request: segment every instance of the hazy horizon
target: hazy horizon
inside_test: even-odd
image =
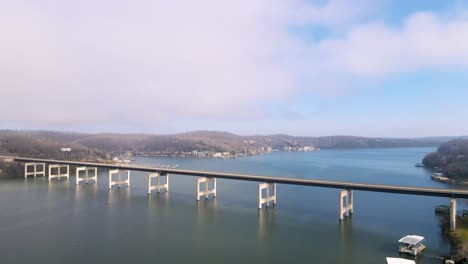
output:
[[[468,90],[468,2],[427,0],[406,1],[336,0],[178,1],[174,2],[142,0],[134,1],[61,1],[57,0],[33,1],[7,1],[0,2],[0,88],[0,129],[14,129],[124,133],[169,134],[200,130],[227,131],[241,135],[285,134],[299,136],[351,135],[355,136],[408,138],[468,135],[468,125],[466,121]]]
[[[212,132],[233,134],[239,136],[270,136],[283,135],[295,137],[353,137],[376,138],[385,138],[389,139],[393,138],[398,139],[412,139],[435,138],[463,138],[468,137],[468,134],[454,135],[431,136],[411,137],[407,137],[377,136],[379,135],[372,136],[350,135],[335,134],[325,135],[300,135],[280,133],[260,134],[250,134],[234,133],[229,131],[215,130],[196,130],[184,131],[172,133],[161,134],[151,133],[123,133],[106,131],[100,132],[92,132],[94,133],[79,131],[53,130],[26,129],[5,129],[1,128],[0,131],[30,132],[41,132],[64,133],[70,133],[95,135],[102,134],[127,135],[147,135],[156,136],[173,135],[189,133],[198,132]]]

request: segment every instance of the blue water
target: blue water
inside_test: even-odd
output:
[[[170,193],[147,196],[146,173],[132,173],[132,188],[107,190],[107,171],[101,171],[97,184],[75,186],[74,180],[48,182],[42,178],[34,179],[0,180],[0,237],[1,263],[29,263],[39,258],[40,262],[57,263],[146,263],[158,261],[172,263],[385,263],[385,257],[398,257],[397,240],[408,233],[426,236],[426,254],[417,258],[417,263],[441,263],[434,256],[448,255],[451,247],[442,237],[438,220],[434,213],[434,206],[449,203],[449,199],[354,191],[354,215],[342,223],[338,219],[338,190],[312,187],[278,185],[278,200],[276,206],[258,211],[257,197],[258,183],[218,179],[216,200],[195,202],[195,177],[171,175],[170,180]],[[137,164],[178,164],[179,168],[246,173],[302,178],[442,188],[457,188],[430,180],[430,172],[413,166],[435,148],[403,148],[397,149],[325,150],[314,152],[276,152],[268,155],[230,159],[138,158]],[[467,208],[467,200],[458,200],[459,209]]]

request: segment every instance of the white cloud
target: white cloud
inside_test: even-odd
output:
[[[174,119],[212,120],[268,117],[262,106],[269,101],[287,100],[305,89],[328,90],[336,86],[348,85],[348,78],[365,78],[385,77],[393,73],[430,67],[468,66],[468,29],[466,17],[459,16],[445,17],[430,13],[419,13],[407,18],[400,29],[380,23],[355,25],[369,10],[368,0],[355,2],[338,0],[316,5],[302,0],[217,1],[213,0],[191,1],[69,1],[47,0],[20,5],[16,1],[0,3],[0,85],[3,99],[0,105],[0,125],[16,123],[24,127],[65,129],[71,125],[87,127],[114,127],[118,124],[127,124],[127,131],[139,132],[151,122],[156,128],[166,125]],[[306,41],[287,30],[294,25],[309,27],[342,27],[345,32],[341,37],[327,38],[319,42]]]
[[[361,25],[350,30],[344,38],[323,41],[317,48],[326,58],[325,66],[332,72],[345,73],[355,76],[372,78],[379,77],[385,77],[393,73],[412,71],[426,69],[440,69],[446,67],[461,67],[466,68],[468,64],[468,19],[461,16],[445,18],[433,13],[416,13],[405,19],[402,28],[394,28],[380,23]]]

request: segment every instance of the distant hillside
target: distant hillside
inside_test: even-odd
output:
[[[440,138],[407,139],[391,138],[371,138],[348,136],[306,137],[296,137],[282,134],[274,135],[241,136],[226,132],[210,131],[198,131],[169,135],[131,134],[113,134],[109,133],[95,134],[73,133],[42,131],[17,131],[5,130],[0,132],[0,153],[8,153],[21,155],[45,157],[59,157],[64,155],[60,151],[60,147],[70,147],[74,150],[70,154],[72,158],[81,159],[88,157],[102,157],[109,153],[116,155],[127,152],[136,155],[146,155],[209,156],[216,152],[228,153],[233,156],[240,155],[254,155],[276,151],[302,151],[315,148],[325,149],[348,148],[376,148],[434,146],[440,145],[445,140]]]
[[[296,137],[285,135],[255,136],[241,136],[225,132],[207,131],[197,131],[193,132],[170,135],[136,135],[104,134],[90,135],[77,139],[74,142],[88,146],[96,147],[107,151],[116,152],[122,151],[141,152],[156,152],[167,153],[201,151],[224,152],[234,152],[239,153],[249,151],[256,151],[264,152],[268,149],[277,150],[282,150],[297,149],[306,146],[312,146],[323,149],[340,148],[369,148],[392,147],[435,146],[442,142],[438,140],[420,139],[399,139],[371,138],[344,136],[314,137]]]
[[[440,170],[448,177],[452,179],[459,181],[468,181],[468,139],[456,139],[445,143],[440,146],[437,151],[426,155],[423,161],[424,166],[431,168],[436,168]]]
[[[103,159],[110,158],[111,155],[105,151],[75,143],[76,140],[86,135],[75,133],[49,132],[45,131],[8,131],[4,130],[0,132],[0,155],[44,158],[81,160],[94,161],[98,161]],[[19,177],[23,175],[23,168],[18,163],[7,163],[0,159],[0,176]],[[64,147],[73,149],[74,151],[65,153],[60,150]]]
[[[89,147],[75,142],[86,135],[85,134],[42,131],[12,131],[4,130],[0,132],[0,155],[12,155],[30,157],[63,159],[65,154],[61,150],[61,148],[72,148],[73,152],[67,153],[67,158],[78,160],[93,160],[106,158],[107,153],[94,147]]]

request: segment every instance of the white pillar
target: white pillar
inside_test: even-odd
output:
[[[344,219],[344,216],[348,216],[353,213],[353,194],[352,190],[344,190],[339,192],[339,219],[342,220]]]
[[[456,229],[456,210],[457,212],[456,205],[456,199],[454,198],[452,198],[450,202],[450,227],[452,230]]]
[[[168,173],[152,173],[148,175],[148,194],[151,194],[152,189],[153,190],[157,190],[158,193],[160,193],[161,189],[165,189],[167,193],[169,189],[169,176],[166,174]],[[154,186],[152,183],[152,179],[155,178],[156,178],[157,183]],[[165,177],[165,183],[163,184],[161,184],[161,177]]]
[[[35,178],[39,175],[45,176],[46,174],[46,164],[44,163],[25,163],[24,168],[24,174],[25,178],[26,178],[31,175],[35,176],[33,177]],[[33,169],[30,173],[28,170],[32,165]],[[38,166],[42,166],[42,170],[38,171]]]
[[[205,199],[208,199],[209,195],[212,194],[214,199],[216,196],[216,178],[208,178],[204,177],[206,178],[197,178],[196,182],[197,188],[196,186],[197,197],[196,195],[197,201],[199,201],[201,196],[205,196]],[[203,186],[204,184],[204,191],[201,191],[200,188],[200,182]],[[209,183],[212,182],[213,184],[213,188],[211,189],[209,189]]]
[[[258,195],[258,208],[261,209],[263,204],[264,204],[268,207],[271,200],[273,203],[273,205],[276,205],[276,194],[277,192],[276,183],[262,183],[264,184],[259,184]],[[262,197],[262,190],[265,189],[266,189],[266,197]],[[270,193],[270,189],[272,189],[271,191]]]
[[[343,220],[343,213],[344,215],[343,207],[344,209],[343,202],[344,204],[343,199],[343,198],[345,194],[344,192],[346,191],[340,191],[339,196],[339,219],[342,220]]]
[[[130,172],[128,169],[127,173],[127,177],[126,184],[127,182],[127,187],[130,187]]]
[[[111,189],[113,185],[117,185],[119,189],[120,188],[122,184],[126,184],[128,189],[130,186],[130,172],[131,171],[127,170],[127,178],[124,180],[121,179],[121,174],[119,169],[114,169],[116,170],[109,170],[109,189]],[[117,174],[119,179],[114,181],[112,178],[114,174]]]
[[[152,173],[148,174],[148,195],[150,195],[152,190],[152,174],[150,174]],[[159,173],[154,173],[157,174]]]
[[[76,170],[76,182],[77,186],[80,182],[85,182],[86,184],[90,181],[89,180],[96,182],[94,183],[97,183],[97,167],[89,167],[91,168],[85,167],[77,167]],[[81,172],[84,171],[85,173],[85,177],[80,177],[80,172]],[[89,173],[90,171],[94,171],[94,175],[91,177],[90,178]]]
[[[67,177],[65,178],[69,179],[69,165],[62,165],[56,164],[58,165],[49,165],[49,171],[48,180],[50,181],[55,178],[59,179],[63,177]],[[52,169],[57,169],[57,174],[53,174],[52,171]],[[63,174],[61,168],[65,168],[66,170],[65,174],[64,172]]]

